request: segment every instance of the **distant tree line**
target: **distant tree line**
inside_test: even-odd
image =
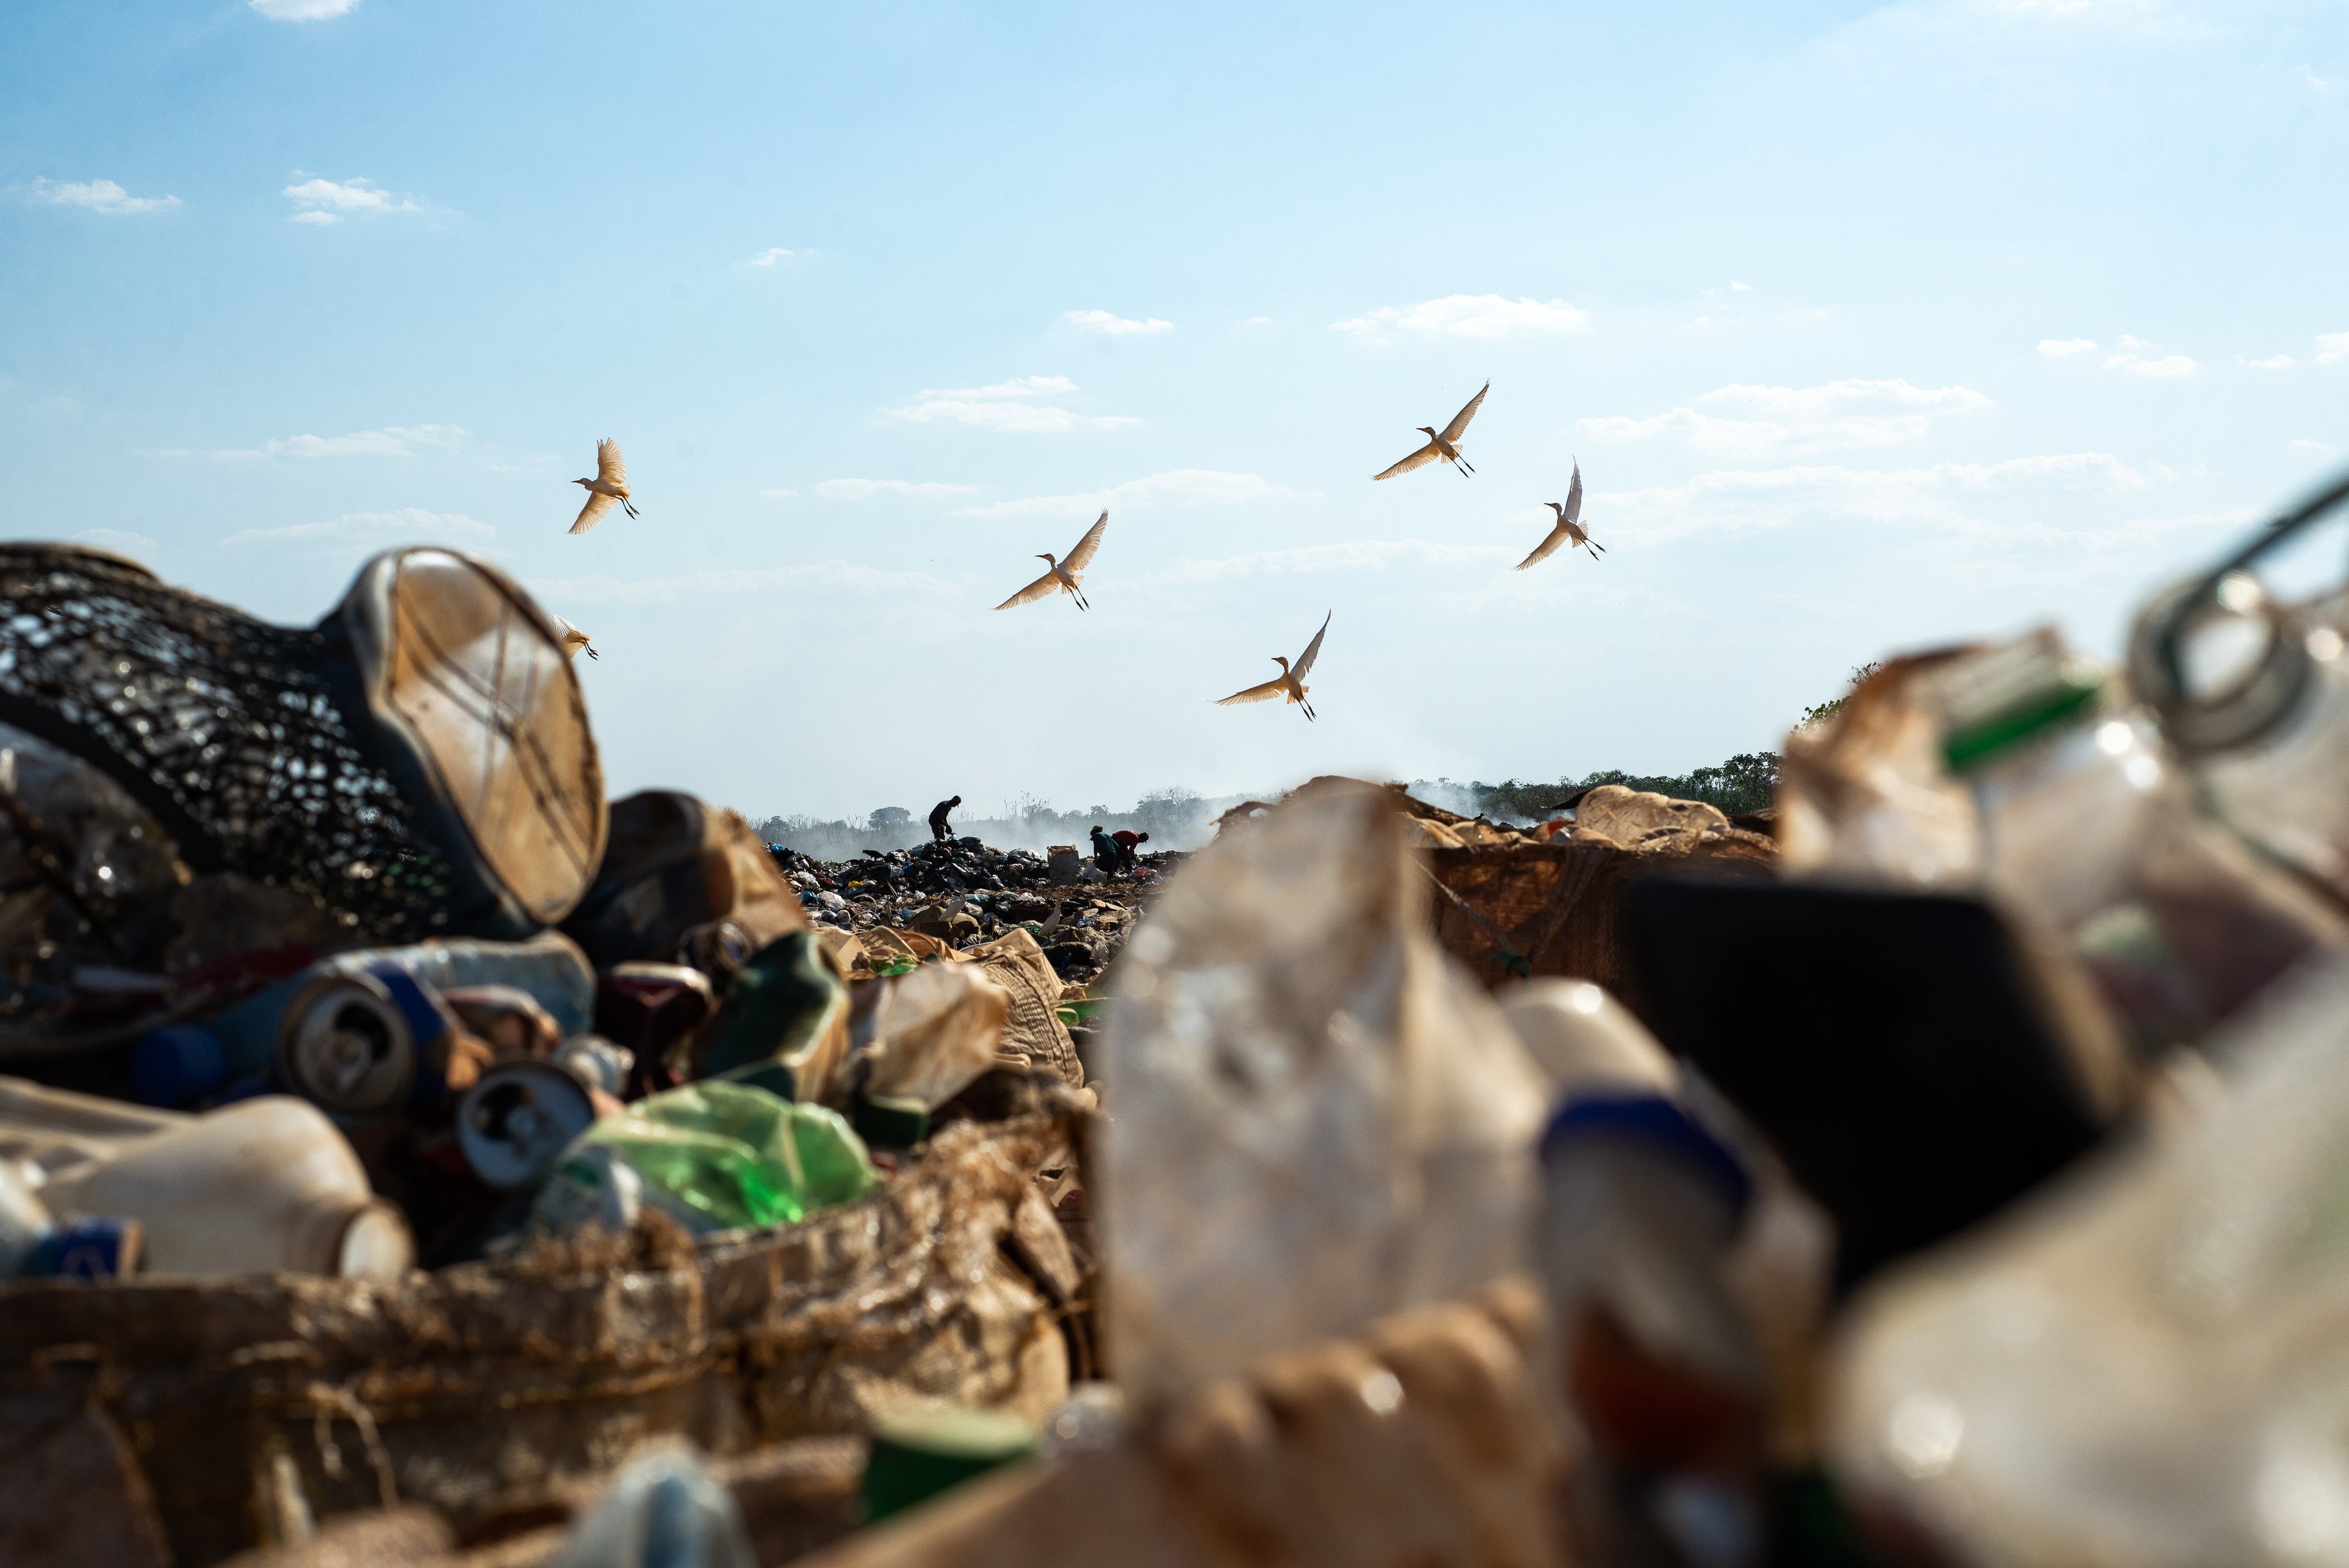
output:
[[[1610,783],[1677,798],[1709,802],[1728,815],[1762,810],[1772,804],[1780,761],[1776,753],[1743,753],[1681,775],[1635,775],[1615,768],[1551,782],[1507,780],[1495,784],[1480,782],[1418,781],[1409,786],[1414,794],[1464,815],[1480,815],[1495,820],[1537,821],[1554,815],[1565,802],[1591,788]]]

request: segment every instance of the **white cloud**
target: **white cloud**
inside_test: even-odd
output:
[[[847,501],[863,501],[878,494],[888,494],[924,499],[940,499],[974,493],[976,487],[963,484],[851,478],[821,481],[815,487],[815,494],[825,499]]]
[[[2082,337],[2068,339],[2042,339],[2037,346],[2038,354],[2050,358],[2067,358],[2095,351],[2097,345],[2095,340]]]
[[[418,447],[445,447],[459,444],[468,433],[460,426],[430,424],[353,432],[327,439],[307,434],[268,441],[259,449],[224,449],[212,454],[221,459],[252,459],[276,456],[312,458],[356,456],[413,456]]]
[[[359,0],[249,0],[250,7],[261,16],[274,20],[305,22],[329,19],[346,15],[355,8]]]
[[[1255,474],[1188,469],[1154,474],[1097,491],[1025,498],[957,508],[955,514],[968,516],[1089,517],[1105,509],[1194,506],[1206,504],[1233,504],[1299,494]]]
[[[2118,370],[2147,379],[2169,380],[2191,378],[2199,370],[2198,362],[2184,355],[2171,354],[2156,358],[2128,352],[2111,356],[2104,361],[2103,368],[2109,370]],[[2136,340],[2125,337],[2120,340],[2125,344],[2150,348],[2150,345],[2136,345]]]
[[[2278,354],[2265,358],[2253,359],[2239,356],[2239,363],[2245,368],[2264,370],[2278,370],[2292,369],[2296,363],[2295,359],[2288,354]]]
[[[2339,450],[2334,443],[2306,438],[2296,438],[2288,444],[2291,450],[2313,452],[2329,454]]]
[[[2298,67],[2298,73],[2310,87],[2319,92],[2330,92],[2335,84],[2332,81],[2319,77],[2310,66],[2303,64]]]
[[[2116,340],[2119,348],[2126,350],[2136,351],[2158,352],[2158,346],[2151,341],[2139,338],[2124,333]]]
[[[423,212],[423,206],[409,196],[396,196],[362,178],[338,182],[315,176],[306,178],[297,170],[294,181],[281,192],[295,202],[296,210],[291,216],[293,223],[328,224],[340,222],[345,215]]]
[[[1741,281],[1732,279],[1730,286],[1731,289],[1737,292],[1749,292],[1752,286]]]
[[[1016,431],[1063,431],[1083,428],[1106,429],[1140,422],[1131,417],[1082,415],[1061,407],[1025,400],[1049,395],[1071,393],[1080,389],[1065,376],[1030,376],[973,389],[923,389],[910,407],[884,410],[896,418],[920,423],[947,421],[986,429]]]
[[[453,539],[486,539],[495,536],[495,528],[461,514],[440,514],[415,507],[386,512],[346,514],[335,520],[295,524],[275,528],[242,530],[222,540],[222,548],[252,545],[316,541],[378,540],[390,535],[425,542],[448,542]]]
[[[2349,360],[2349,331],[2319,334],[2314,340],[2316,346],[2315,361],[2319,366],[2327,366]]]
[[[902,597],[911,593],[938,597],[961,594],[955,586],[928,574],[887,571],[835,561],[787,567],[761,569],[702,569],[658,578],[623,579],[605,575],[536,579],[526,586],[542,601],[565,604],[695,602],[720,593],[731,595],[814,588],[833,592]]]
[[[798,253],[789,248],[781,247],[771,247],[757,254],[750,258],[750,265],[759,267],[771,268],[794,257]]]
[[[150,560],[158,548],[156,540],[140,534],[100,527],[85,530],[73,536],[77,541],[98,548],[142,561]]]
[[[34,198],[51,204],[75,206],[107,214],[136,214],[165,211],[181,206],[181,199],[175,195],[158,197],[131,197],[125,188],[112,180],[101,179],[80,182],[62,182],[36,177],[29,188]]]
[[[1351,333],[1369,341],[1386,342],[1402,334],[1423,337],[1450,337],[1495,341],[1583,331],[1589,322],[1587,313],[1562,301],[1511,300],[1497,295],[1454,295],[1403,307],[1382,306],[1364,316],[1333,324],[1333,329]]]
[[[1123,318],[1105,310],[1087,309],[1066,312],[1062,319],[1071,326],[1102,336],[1116,337],[1152,335],[1174,330],[1174,323],[1156,317],[1143,319]]]
[[[1918,388],[1905,381],[1854,379],[1807,388],[1733,384],[1704,394],[1698,401],[1758,417],[1721,414],[1686,406],[1647,417],[1610,416],[1580,420],[1577,431],[1591,440],[1612,442],[1637,441],[1669,432],[1683,433],[1694,452],[1752,456],[1889,445],[1924,438],[1937,416],[1988,409],[1992,400],[1965,387]],[[1902,411],[1878,411],[1884,404]]]
[[[2075,452],[2036,455],[1988,463],[1948,462],[1893,469],[1859,469],[1833,464],[1715,471],[1696,474],[1682,483],[1628,491],[1592,490],[1585,514],[1641,539],[1666,540],[1714,532],[1772,529],[1828,515],[1926,527],[1966,536],[2073,544],[2094,538],[2100,548],[2132,542],[2125,532],[2064,529],[2010,521],[2019,492],[2132,493],[2149,491],[2176,477],[2166,465],[2135,466],[2108,452]],[[1967,497],[1982,492],[2002,497],[1992,517],[1976,517],[1967,511]]]

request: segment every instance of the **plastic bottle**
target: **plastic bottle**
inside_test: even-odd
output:
[[[1569,1100],[1545,1134],[1541,1261],[1560,1351],[1566,1394],[1594,1449],[1594,1481],[1578,1498],[1585,1534],[1608,1545],[1607,1559],[1733,1568],[1760,1563],[1767,1543],[1768,1373],[1754,1332],[1729,1283],[1728,1265],[1754,1190],[1744,1168],[1719,1141],[1671,1099],[1633,1093]]]
[[[2154,724],[2102,670],[2070,658],[2051,630],[1941,664],[1918,677],[1915,701],[1940,720],[1942,760],[1975,807],[1975,877],[2010,908],[2062,936],[2083,962],[2142,1054],[2199,1039],[2290,967],[2320,950],[2349,942],[2349,925],[2255,860],[2225,829],[2198,814]]]
[[[53,1219],[21,1165],[13,1160],[0,1158],[0,1279],[14,1276],[24,1269],[40,1243],[55,1229]]]
[[[2130,679],[2154,711],[2166,738],[2192,771],[2217,815],[2269,852],[2349,898],[2349,653],[2345,653],[2341,596],[2297,607],[2279,605],[2249,575],[2238,573],[2222,580],[2210,605],[2189,618],[2178,637],[2177,666],[2165,656],[2158,639],[2183,595],[2197,585],[2181,585],[2157,597],[2139,618],[2131,644]]]
[[[745,1532],[740,1510],[731,1493],[711,1475],[698,1455],[684,1444],[666,1443],[649,1448],[631,1460],[573,1529],[554,1562],[553,1568],[755,1568],[757,1559]]]
[[[826,961],[814,932],[803,930],[785,934],[753,955],[742,967],[704,1039],[703,1075],[738,1077],[791,1099],[820,1098],[846,1048],[847,990]]]
[[[625,1210],[626,1204],[599,1191],[613,1179],[613,1162],[577,1159],[584,1147],[606,1149],[642,1180],[641,1202],[659,1209],[696,1234],[792,1222],[814,1210],[854,1200],[877,1180],[863,1143],[838,1113],[793,1103],[752,1086],[716,1079],[656,1095],[594,1125],[563,1156],[534,1202],[534,1218],[543,1229],[564,1229],[579,1217]]]
[[[53,1175],[40,1195],[60,1221],[83,1215],[133,1218],[144,1227],[148,1268],[156,1272],[198,1274],[288,1272],[391,1280],[407,1271],[414,1252],[408,1227],[397,1208],[372,1194],[359,1161],[340,1132],[316,1108],[290,1096],[265,1096],[236,1104],[121,1144],[106,1156]]]

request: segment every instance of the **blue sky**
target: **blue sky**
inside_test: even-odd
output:
[[[316,618],[374,549],[429,541],[484,551],[597,640],[582,670],[613,791],[676,784],[761,814],[1040,795],[1072,807],[1178,783],[1211,793],[1273,787],[1325,771],[1461,778],[1676,770],[1775,742],[1793,716],[1885,650],[2058,621],[2091,649],[2115,647],[2135,602],[2349,459],[2349,5],[2111,0],[1408,7],[460,5],[450,0],[222,0],[202,5],[18,6],[0,63],[0,438],[10,535],[109,542],[191,587],[287,622]],[[1112,518],[1081,615],[1064,601],[992,612],[1106,505]],[[1310,726],[1292,709],[1211,705],[1297,652],[1330,610]],[[1489,379],[1465,481],[1444,467],[1369,483]],[[642,517],[565,534],[602,435],[625,447]],[[1566,553],[1518,574],[1578,455],[1603,560]]]

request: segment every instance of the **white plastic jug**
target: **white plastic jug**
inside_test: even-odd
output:
[[[209,1274],[286,1272],[389,1280],[404,1274],[414,1258],[411,1235],[398,1208],[373,1195],[359,1160],[339,1130],[316,1108],[291,1096],[266,1096],[235,1104],[122,1145],[105,1158],[53,1176],[39,1196],[59,1220],[88,1214],[136,1218],[146,1229],[146,1271],[155,1273]]]

